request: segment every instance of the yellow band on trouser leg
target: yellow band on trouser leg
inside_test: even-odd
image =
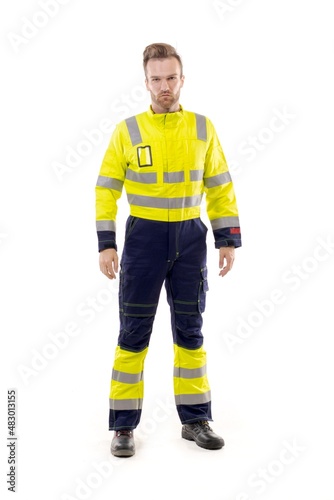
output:
[[[110,408],[114,410],[137,410],[142,408],[142,404],[144,393],[143,371],[145,358],[148,350],[147,348],[140,352],[131,352],[123,349],[117,345],[115,357],[110,389]]]
[[[174,392],[177,405],[199,405],[210,402],[211,398],[210,388],[206,372],[206,351],[201,347],[197,349],[189,350],[174,344]]]

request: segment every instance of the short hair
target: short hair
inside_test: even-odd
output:
[[[155,43],[148,45],[145,49],[143,53],[143,64],[145,73],[146,75],[146,70],[147,62],[152,59],[166,59],[172,57],[176,58],[180,64],[181,70],[181,77],[183,74],[183,66],[181,58],[174,47],[168,44],[164,43]]]

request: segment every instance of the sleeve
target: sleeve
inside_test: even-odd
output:
[[[204,184],[205,188],[207,213],[212,227],[216,248],[230,246],[241,247],[241,237],[238,210],[234,188],[231,177],[221,145],[215,130],[211,122],[207,118],[208,138],[208,146],[205,163],[204,174]]]
[[[116,239],[116,227],[117,201],[121,196],[126,173],[126,162],[124,152],[124,143],[119,125],[117,125],[113,133],[107,150],[103,159],[95,189],[96,201],[96,226],[98,242],[98,252],[109,248],[113,248],[117,250]]]

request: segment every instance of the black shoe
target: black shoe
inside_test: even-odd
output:
[[[214,433],[210,427],[207,421],[201,421],[193,423],[184,424],[182,428],[182,438],[193,441],[195,441],[197,445],[203,448],[212,450],[216,449],[220,449],[225,445],[223,438]]]
[[[129,457],[135,455],[135,447],[133,435],[133,431],[128,429],[121,430],[116,430],[113,439],[111,443],[111,452],[113,456],[120,457]]]

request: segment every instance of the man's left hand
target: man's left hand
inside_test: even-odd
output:
[[[221,247],[219,250],[219,267],[221,270],[219,274],[219,276],[223,277],[224,276],[232,269],[235,256],[235,248],[231,246],[227,246],[229,247]]]

